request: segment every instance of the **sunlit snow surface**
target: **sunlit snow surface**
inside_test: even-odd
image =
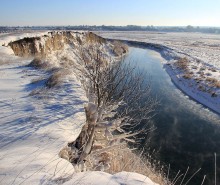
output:
[[[74,178],[67,182],[62,185],[66,185],[78,184],[89,185],[159,185],[155,183],[154,183],[148,178],[147,177],[140,174],[134,173],[124,172],[120,172],[113,175],[107,173],[101,172],[85,172],[83,173],[79,173],[74,175]]]
[[[72,78],[70,82],[64,84],[62,90],[56,91],[45,91],[44,95],[39,98],[28,96],[33,89],[40,88],[44,82],[35,83],[31,83],[31,80],[44,76],[44,73],[25,66],[31,60],[22,60],[21,58],[13,56],[10,49],[1,46],[0,51],[1,59],[0,64],[0,120],[0,184],[28,184],[32,182],[39,185],[40,179],[44,176],[49,176],[60,172],[64,173],[73,170],[71,164],[63,159],[59,158],[58,154],[60,150],[67,142],[75,139],[80,131],[81,127],[85,121],[83,104],[86,100],[84,93],[80,86],[80,84],[76,79]],[[10,39],[4,37],[2,40],[12,40],[17,38],[10,35]],[[59,162],[57,172],[54,172],[55,167]]]

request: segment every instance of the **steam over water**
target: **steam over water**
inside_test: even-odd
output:
[[[131,62],[146,73],[146,79],[148,79],[150,73],[152,84],[152,96],[156,97],[160,100],[160,104],[156,109],[157,114],[151,121],[157,128],[151,135],[151,139],[148,148],[154,149],[158,152],[152,156],[166,165],[165,170],[170,163],[170,176],[172,179],[179,170],[184,174],[189,165],[189,171],[185,179],[189,179],[192,174],[200,168],[202,168],[200,172],[190,181],[189,185],[201,184],[204,175],[208,175],[204,184],[211,185],[214,181],[214,153],[217,152],[217,173],[220,176],[220,117],[192,100],[175,87],[169,76],[163,68],[162,59],[159,53],[147,49],[133,48],[131,47],[128,55],[125,60],[127,62]],[[220,183],[220,178],[216,181]]]

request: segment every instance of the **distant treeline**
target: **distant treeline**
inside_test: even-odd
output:
[[[189,25],[185,27],[174,27],[154,26],[139,26],[135,25],[119,26],[106,26],[104,25],[100,26],[95,26],[82,25],[78,26],[22,26],[11,27],[5,26],[0,26],[0,32],[9,32],[13,31],[30,30],[81,30],[100,31],[143,31],[162,32],[194,32],[209,33],[220,34],[220,28],[218,27],[194,27]]]

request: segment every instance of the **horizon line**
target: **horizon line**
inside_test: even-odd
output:
[[[99,27],[105,26],[110,27],[110,26],[115,27],[122,27],[131,26],[146,27],[150,27],[148,26],[153,27],[184,27],[191,26],[195,28],[199,27],[214,28],[220,28],[220,26],[208,26],[202,25],[204,26],[192,25],[177,25],[173,26],[175,25],[164,26],[160,25],[137,25],[133,24],[125,25],[103,25],[105,24],[101,25],[91,25],[83,24],[81,25],[13,25],[15,26],[9,25],[0,25],[0,27],[66,27],[77,26],[75,27],[80,26],[85,26],[83,27],[87,26],[90,27],[94,26]]]

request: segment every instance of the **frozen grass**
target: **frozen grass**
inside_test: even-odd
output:
[[[153,164],[152,160],[150,156],[144,157],[141,155],[136,154],[136,153],[127,147],[122,147],[124,148],[115,149],[111,151],[108,151],[112,154],[109,156],[112,156],[110,160],[111,161],[110,165],[110,169],[106,172],[108,172],[112,174],[117,173],[122,171],[139,173],[148,177],[156,183],[163,185],[167,185],[170,184],[170,183],[165,176],[162,168],[158,169],[158,164]]]
[[[188,66],[189,62],[187,58],[183,57],[185,58],[180,58],[176,63],[175,61],[175,65],[181,69],[187,71],[188,70]]]

